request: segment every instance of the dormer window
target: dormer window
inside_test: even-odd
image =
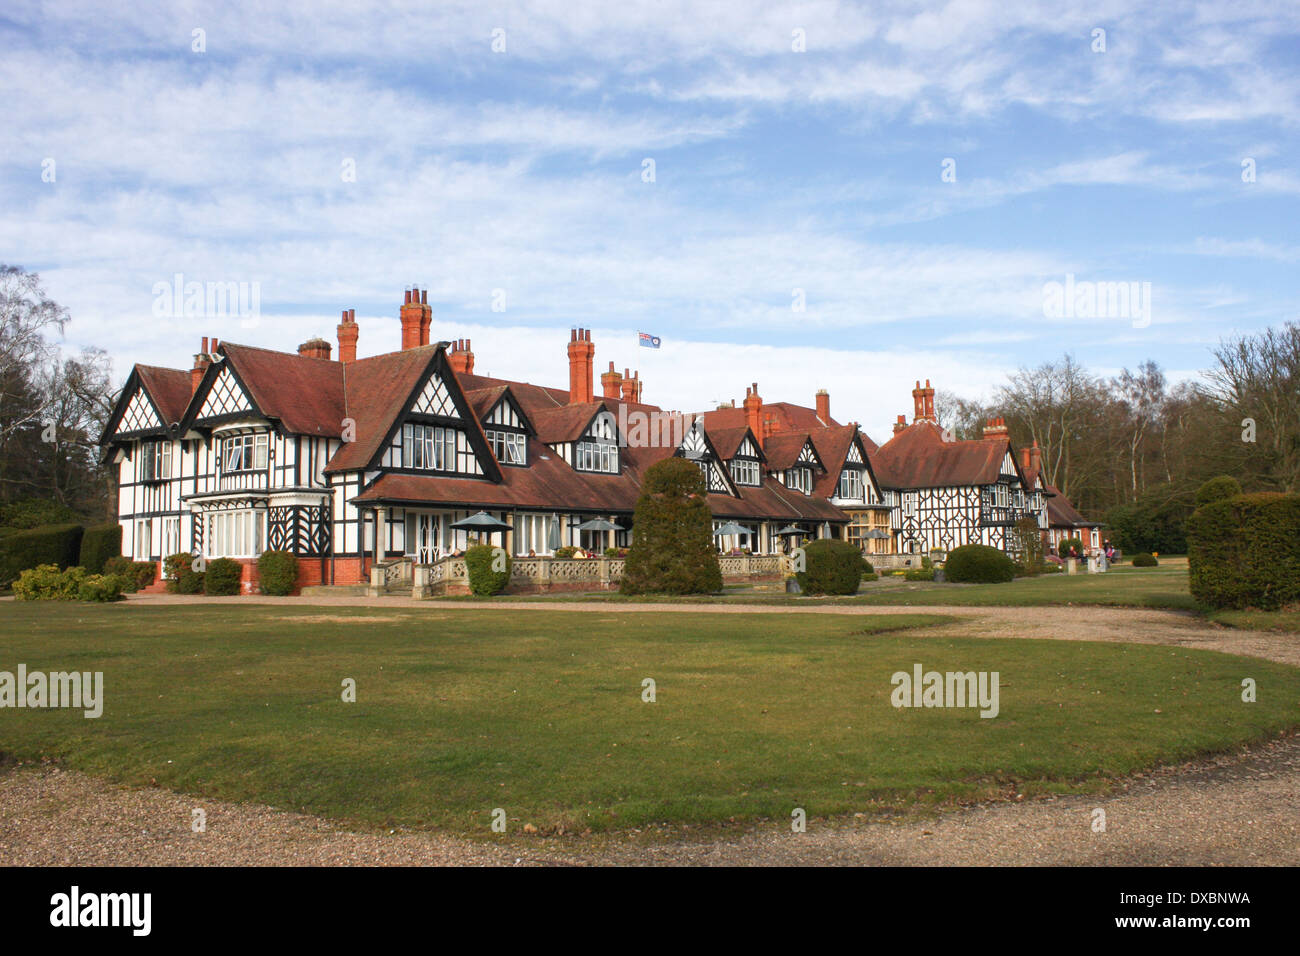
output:
[[[148,441],[141,444],[141,481],[155,481],[164,480],[172,477],[172,444],[168,441]]]
[[[786,487],[797,490],[806,495],[811,495],[813,483],[812,472],[809,468],[796,467],[788,469],[785,474],[785,483]]]
[[[526,452],[526,437],[523,433],[488,429],[486,436],[495,456],[500,463],[512,465],[526,465],[527,461]]]
[[[735,484],[756,487],[760,485],[760,471],[758,461],[740,458],[735,458],[730,463],[730,470]]]
[[[406,423],[403,427],[403,450],[402,461],[405,468],[454,472],[456,459],[456,430],[439,426]]]
[[[574,469],[582,471],[617,474],[619,469],[618,447],[611,441],[603,441],[584,440],[576,444],[574,454]]]
[[[225,438],[222,442],[222,465],[223,475],[234,472],[266,469],[268,460],[268,446],[269,436],[265,434],[245,434]]]
[[[852,468],[842,470],[837,490],[837,497],[844,500],[861,501],[864,497],[864,489],[863,478],[861,469]]]

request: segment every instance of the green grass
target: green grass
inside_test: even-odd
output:
[[[160,607],[13,603],[0,608],[0,670],[103,670],[106,710],[98,721],[64,710],[0,710],[0,749],[23,759],[54,757],[68,766],[132,785],[156,784],[203,797],[255,801],[366,826],[435,827],[487,835],[492,809],[505,808],[513,831],[530,822],[545,832],[788,817],[795,806],[815,817],[932,805],[1018,793],[1085,792],[1104,788],[1116,775],[1269,736],[1300,720],[1300,670],[1256,660],[1169,647],[944,637],[933,616],[621,614],[615,610],[469,611],[454,609],[307,608],[231,604]],[[995,670],[1001,674],[1001,715],[990,721],[971,709],[893,709],[889,675],[919,662],[928,669]],[[1248,675],[1259,683],[1259,703],[1240,702],[1240,681]],[[341,681],[356,679],[358,703],[340,701]],[[641,702],[643,678],[657,681],[657,703]]]
[[[1288,632],[1300,634],[1300,610],[1263,611],[1259,610],[1219,610],[1207,614],[1212,621],[1227,626],[1244,629]]]
[[[833,598],[785,595],[774,584],[770,590],[753,590],[708,596],[670,597],[628,597],[608,592],[574,593],[540,596],[499,596],[496,600],[541,600],[559,603],[587,602],[608,603],[734,603],[799,606],[830,604],[885,606],[998,606],[1103,605],[1194,610],[1196,606],[1189,592],[1186,566],[1185,562],[1154,568],[1115,567],[1103,574],[1048,574],[1001,584],[982,585],[903,581],[899,576],[864,583],[856,596]]]

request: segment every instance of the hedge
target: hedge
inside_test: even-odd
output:
[[[297,582],[298,563],[295,555],[290,551],[275,550],[264,552],[258,559],[258,568],[261,593],[277,596],[285,596],[291,594]]]
[[[1063,558],[1070,556],[1080,557],[1084,557],[1084,545],[1080,538],[1075,537],[1062,539],[1057,546],[1057,555]]]
[[[1212,501],[1196,510],[1187,522],[1190,591],[1200,605],[1212,608],[1258,608],[1271,611],[1300,599],[1300,494],[1253,493]]]
[[[84,569],[76,566],[62,570],[57,564],[43,564],[22,571],[13,586],[14,595],[17,600],[75,600],[85,575]]]
[[[712,519],[703,475],[695,462],[675,457],[662,460],[647,469],[634,515],[632,545],[628,553],[620,589],[625,594],[659,593],[682,594],[718,592],[722,590],[722,575],[712,536]]]
[[[12,532],[0,539],[0,586],[8,586],[18,578],[22,571],[44,565],[55,565],[60,569],[77,566],[83,529],[78,523],[46,526]]]
[[[95,574],[103,573],[107,560],[122,555],[122,526],[115,522],[110,524],[87,527],[81,539],[78,564],[86,569],[88,573]]]
[[[0,505],[0,527],[17,529],[31,529],[54,525],[77,524],[81,523],[81,516],[72,508],[49,499],[25,499]]]
[[[475,596],[489,596],[502,592],[510,581],[512,563],[510,556],[502,549],[487,545],[476,545],[465,550],[465,558],[470,590]],[[494,570],[493,564],[497,562],[498,555],[503,558],[504,570]]]
[[[863,560],[861,551],[854,545],[839,539],[816,539],[803,547],[805,569],[795,573],[802,593],[813,594],[846,595],[857,593],[863,572]]]
[[[78,600],[88,602],[111,602],[121,600],[123,592],[123,580],[119,576],[110,574],[94,574],[86,577],[80,583],[77,594]]]
[[[1015,564],[1009,556],[995,548],[973,544],[959,547],[949,553],[944,570],[948,581],[959,583],[1005,583],[1013,580],[1015,576]]]
[[[103,569],[105,573],[115,575],[122,579],[123,590],[128,593],[134,593],[140,589],[153,583],[157,575],[157,565],[153,562],[136,562],[127,557],[115,556],[106,560]]]
[[[207,596],[231,596],[241,594],[242,563],[229,558],[217,558],[207,563],[206,571],[203,576],[203,591]]]
[[[1135,567],[1154,567],[1158,566],[1158,561],[1155,556],[1147,552],[1143,552],[1134,556],[1131,564]]]
[[[1242,494],[1243,490],[1239,481],[1231,476],[1225,475],[1210,479],[1201,485],[1196,493],[1195,500],[1196,507],[1198,508],[1215,501],[1229,499]]]

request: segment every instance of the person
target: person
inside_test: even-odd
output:
[[[1112,563],[1114,558],[1114,550],[1113,546],[1109,540],[1105,540],[1105,555],[1108,563]]]

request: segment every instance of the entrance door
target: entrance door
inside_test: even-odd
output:
[[[417,563],[424,564],[431,563],[434,559],[437,543],[437,516],[430,513],[418,513],[416,517],[415,537],[416,545],[415,551]]]

